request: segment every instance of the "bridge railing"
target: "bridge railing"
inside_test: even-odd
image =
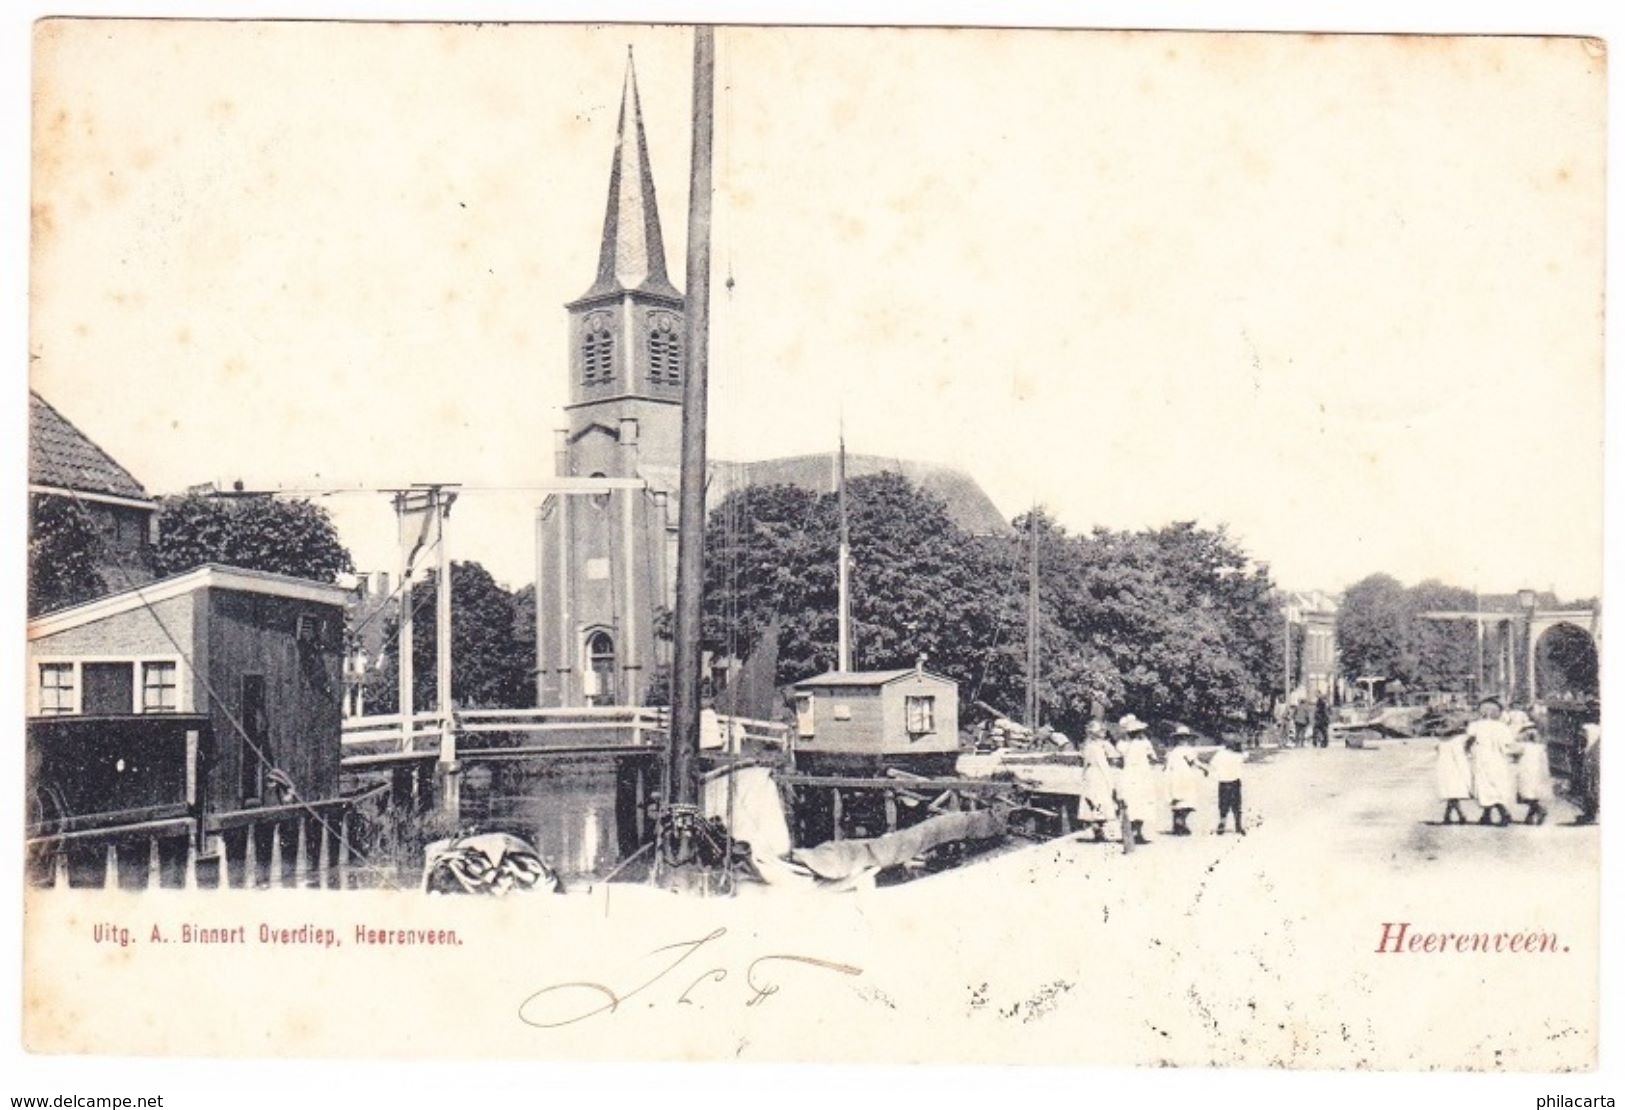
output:
[[[569,746],[569,742],[595,747],[647,747],[664,743],[670,719],[665,708],[610,706],[598,707],[457,710],[453,715],[453,728],[459,748],[502,747],[517,739],[522,746]],[[343,721],[342,742],[346,757],[427,754],[438,749],[442,721],[437,711],[414,713],[409,722],[401,713],[355,717]],[[745,742],[784,749],[789,743],[789,726],[771,721],[717,715],[718,736],[703,728],[701,746],[738,752]]]

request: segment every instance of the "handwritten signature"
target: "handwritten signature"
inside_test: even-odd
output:
[[[707,992],[703,988],[729,979],[728,967],[714,965],[689,978],[688,971],[676,974],[686,962],[690,971],[705,961],[688,961],[709,947],[712,955],[728,930],[719,927],[702,938],[661,946],[648,953],[649,957],[667,960],[654,975],[628,990],[618,991],[602,983],[587,981],[558,982],[531,993],[519,1006],[518,1017],[527,1025],[542,1029],[562,1027],[615,1011],[623,1004],[664,981],[668,993],[682,987],[681,991],[663,996],[679,1005],[691,1005]],[[753,1008],[781,989],[769,975],[788,964],[816,968],[849,976],[862,975],[862,969],[846,964],[794,954],[767,954],[756,957],[744,969],[744,980],[748,996],[744,1004]]]

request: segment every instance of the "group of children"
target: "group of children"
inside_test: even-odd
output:
[[[1520,710],[1505,712],[1499,700],[1488,696],[1479,702],[1479,716],[1463,733],[1443,739],[1438,746],[1437,779],[1438,794],[1445,803],[1443,824],[1467,824],[1462,802],[1471,799],[1482,808],[1478,824],[1505,827],[1513,823],[1508,806],[1515,801],[1527,807],[1523,823],[1534,826],[1545,822],[1554,794],[1547,751],[1532,721]]]
[[[1236,833],[1245,835],[1242,817],[1241,770],[1245,757],[1236,741],[1218,751],[1207,764],[1202,763],[1193,747],[1194,733],[1179,725],[1170,739],[1165,761],[1159,758],[1149,738],[1147,725],[1131,713],[1118,720],[1119,741],[1113,743],[1102,721],[1091,721],[1081,749],[1083,760],[1083,784],[1078,810],[1079,823],[1092,831],[1095,841],[1104,841],[1107,822],[1114,819],[1124,821],[1124,838],[1138,844],[1147,844],[1144,828],[1156,809],[1159,792],[1154,764],[1164,763],[1163,775],[1172,816],[1172,835],[1190,835],[1189,818],[1198,805],[1202,777],[1214,778],[1218,784],[1219,822],[1216,832],[1225,833],[1225,819],[1231,816]]]

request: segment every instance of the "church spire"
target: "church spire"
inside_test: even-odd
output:
[[[629,48],[599,261],[595,282],[582,299],[626,291],[645,292],[672,297],[681,296],[669,280],[632,56]]]

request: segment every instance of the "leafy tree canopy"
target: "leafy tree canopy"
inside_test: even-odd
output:
[[[267,497],[223,498],[192,494],[161,500],[157,559],[161,575],[178,574],[210,562],[326,582],[354,569],[351,556],[342,543],[327,511],[306,500],[283,501]]]
[[[506,590],[480,563],[452,561],[450,574],[453,604],[452,649],[452,701],[459,708],[518,708],[534,705],[534,665],[533,592],[526,598]],[[413,701],[419,712],[437,705],[436,683],[437,617],[435,598],[436,575],[432,572],[412,586],[413,624]],[[369,713],[390,713],[398,710],[398,616],[392,613],[384,618],[387,655],[380,666],[368,674],[366,705]],[[524,632],[526,612],[532,613],[530,633]]]
[[[1040,691],[1047,720],[1078,728],[1098,701],[1111,710],[1216,724],[1266,705],[1280,666],[1280,602],[1266,571],[1255,566],[1225,532],[1183,523],[1148,532],[1097,532],[1071,537],[1046,517],[1017,518],[1013,534],[975,537],[957,528],[941,502],[892,472],[852,479],[848,486],[852,566],[853,663],[859,670],[909,666],[923,653],[930,668],[959,682],[964,700],[981,700],[1010,713],[1024,704],[1028,525],[1036,527],[1039,546]],[[838,499],[786,485],[735,490],[710,516],[707,534],[705,644],[718,654],[743,656],[775,613],[780,621],[779,681],[786,684],[832,668],[836,660]]]

